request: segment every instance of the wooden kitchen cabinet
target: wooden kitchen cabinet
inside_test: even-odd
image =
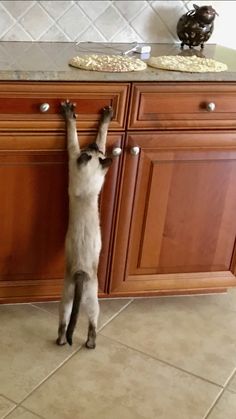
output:
[[[0,82],[0,229],[1,233],[0,250],[0,302],[15,302],[53,300],[60,298],[64,273],[64,244],[68,214],[67,179],[67,163],[65,121],[61,114],[60,102],[69,99],[76,103],[77,119],[77,126],[82,147],[95,139],[102,107],[109,105],[113,107],[114,115],[110,127],[107,149],[111,155],[113,147],[122,147],[126,117],[126,112],[130,83],[106,83],[20,82]],[[103,243],[98,274],[99,278],[99,291],[101,296],[106,293],[111,250],[110,246],[114,220],[113,214],[116,201],[120,160],[118,156],[114,161],[104,185],[100,198],[101,224]]]
[[[112,263],[110,292],[114,295],[134,295],[145,294],[198,292],[219,290],[235,284],[232,261],[235,241],[236,223],[236,132],[173,132],[133,133],[128,135],[123,169]],[[139,147],[140,151],[138,155],[131,155],[134,146]]]
[[[145,295],[170,294],[223,291],[230,286],[235,286],[236,260],[235,242],[236,234],[236,110],[236,83],[163,83],[133,83],[132,87],[125,149],[116,224],[111,272],[110,293],[115,296],[122,295]],[[132,155],[133,147],[138,147],[139,154]]]
[[[64,133],[17,133],[0,135],[0,229],[1,233],[0,248],[0,302],[34,301],[60,298],[64,273],[64,242],[67,225],[68,202],[67,191],[67,154],[65,150],[66,146]],[[109,255],[109,249],[111,237],[113,208],[115,204],[119,164],[119,160],[115,158],[101,195],[100,203],[103,244],[99,269],[99,283],[101,296],[105,293]],[[107,149],[109,153],[115,145],[121,147],[122,134],[109,134]],[[82,146],[94,140],[95,134],[83,133],[80,137],[80,142]]]
[[[115,147],[120,147],[121,155],[115,158],[107,176],[100,200],[102,239],[103,243],[98,274],[100,296],[132,296],[213,292],[219,292],[236,285],[236,257],[235,244],[236,220],[236,83],[172,82],[147,83],[28,82],[0,82],[0,229],[1,233],[0,250],[0,302],[13,302],[55,300],[60,298],[64,271],[64,241],[67,224],[67,158],[65,136],[65,123],[60,113],[60,101],[69,99],[77,103],[78,121],[77,125],[82,146],[94,140],[98,126],[100,109],[110,104],[114,110],[114,118],[109,127],[108,150],[109,155]],[[49,104],[48,112],[39,112],[42,104]]]

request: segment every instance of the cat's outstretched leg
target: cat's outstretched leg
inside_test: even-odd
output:
[[[67,343],[66,333],[67,327],[68,326],[71,314],[73,302],[75,286],[75,283],[73,279],[68,274],[65,279],[62,299],[60,303],[59,310],[59,318],[58,337],[56,343],[59,345],[63,345]]]
[[[97,325],[99,313],[99,306],[97,292],[98,294],[98,285],[97,278],[95,279],[91,279],[84,284],[83,303],[84,303],[89,322],[88,333],[86,344],[86,347],[90,349],[94,349],[96,346],[96,341]]]
[[[76,104],[73,103],[68,100],[64,101],[66,102],[61,102],[62,114],[63,112],[66,121],[67,133],[67,146],[69,157],[73,157],[77,158],[80,151],[77,132],[76,127],[76,116],[74,112],[75,110]]]
[[[96,144],[97,144],[100,151],[105,154],[106,148],[106,141],[109,124],[112,119],[113,115],[113,110],[111,106],[108,106],[103,108],[100,123],[96,140]]]

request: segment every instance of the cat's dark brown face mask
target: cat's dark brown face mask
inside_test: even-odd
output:
[[[83,149],[77,160],[78,165],[83,165],[88,163],[93,157],[97,157],[102,167],[102,168],[106,169],[110,166],[112,162],[112,158],[108,157],[105,157],[101,150],[99,150],[98,145],[95,143],[90,143],[87,148]]]

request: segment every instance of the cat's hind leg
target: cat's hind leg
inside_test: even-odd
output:
[[[93,349],[96,347],[96,343],[97,325],[99,313],[98,290],[98,284],[97,279],[91,279],[84,284],[83,303],[89,320],[88,333],[86,344],[86,348]]]
[[[68,275],[66,275],[64,285],[64,287],[62,299],[59,306],[59,318],[58,337],[56,343],[59,345],[63,345],[67,343],[66,332],[68,324],[70,319],[72,308],[74,296],[75,284],[74,279]]]

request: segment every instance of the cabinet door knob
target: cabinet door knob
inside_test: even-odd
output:
[[[119,147],[114,147],[112,150],[112,155],[115,157],[117,157],[121,155],[122,151],[123,150]]]
[[[43,113],[47,112],[49,110],[50,106],[48,103],[42,103],[40,106],[40,112]]]
[[[208,104],[207,102],[206,108],[208,112],[213,112],[215,110],[216,106],[217,105],[213,102],[209,102]]]
[[[140,152],[140,147],[136,146],[134,146],[130,148],[130,152],[133,156],[137,156]]]

